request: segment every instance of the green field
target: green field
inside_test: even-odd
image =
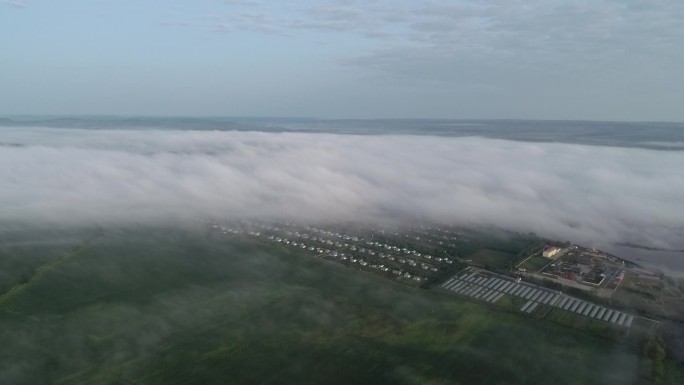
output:
[[[22,289],[0,299],[0,384],[364,384],[486,384],[631,384],[640,377],[641,347],[626,343],[620,335],[611,340],[549,322],[483,306],[437,290],[417,289],[334,263],[293,253],[282,248],[233,239],[199,228],[145,228],[109,230],[82,249],[73,249],[93,236],[87,233],[70,244],[43,250],[54,252],[53,258],[21,254],[30,268],[16,276],[6,275],[11,287],[24,281]],[[2,247],[2,259],[15,261],[23,246]],[[681,367],[668,360],[668,379],[682,375]]]
[[[533,256],[524,261],[518,268],[526,269],[529,272],[536,272],[538,271],[551,262],[551,260],[537,255],[538,256]]]
[[[502,270],[506,268],[507,264],[515,259],[516,255],[515,254],[484,248],[466,258],[471,259],[473,264],[493,269],[494,270]]]

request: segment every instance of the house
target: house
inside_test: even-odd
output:
[[[561,249],[557,247],[551,246],[547,246],[543,251],[542,255],[547,258],[551,258],[557,254]]]

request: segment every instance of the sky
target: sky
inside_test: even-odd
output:
[[[443,1],[367,0],[273,1],[251,0],[115,0],[0,0],[0,115],[82,115],[211,116],[300,116],[330,118],[495,118],[616,120],[621,121],[684,121],[684,71],[684,2],[677,0],[465,0]]]

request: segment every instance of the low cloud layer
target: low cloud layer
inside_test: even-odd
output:
[[[521,231],[534,231],[542,235],[597,245],[624,241],[664,248],[684,249],[684,198],[683,153],[637,149],[546,143],[529,143],[479,138],[451,138],[424,136],[365,136],[295,133],[169,131],[157,130],[94,130],[26,128],[4,128],[0,143],[0,204],[5,220],[43,220],[107,222],[192,219],[206,217],[308,220],[317,222],[391,220],[411,218],[447,223],[493,224]]]

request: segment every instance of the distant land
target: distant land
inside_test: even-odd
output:
[[[653,247],[638,244],[630,243],[618,243],[617,245],[636,249],[640,249],[652,251],[674,252],[678,253],[683,252],[684,252],[684,249],[672,249]]]
[[[117,117],[67,116],[63,117],[17,116],[0,117],[0,127],[37,127],[92,129],[162,129],[283,132],[329,133],[363,135],[424,135],[458,137],[473,136],[531,142],[553,142],[577,144],[642,148],[657,150],[684,151],[684,123],[668,122],[631,122],[535,120],[425,119],[340,119],[284,118],[216,117]]]

